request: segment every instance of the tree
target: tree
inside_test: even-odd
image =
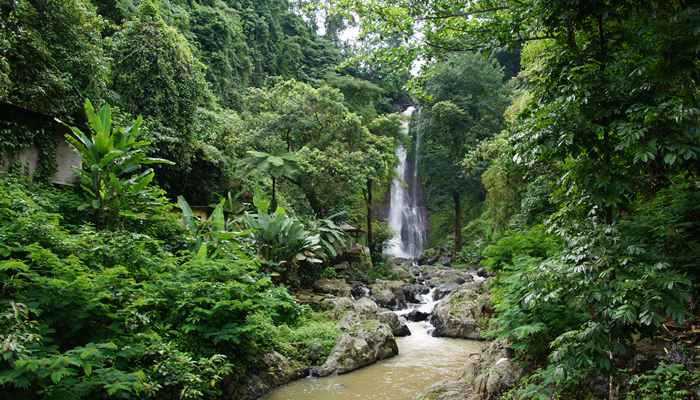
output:
[[[114,37],[113,89],[120,95],[121,103],[126,109],[134,114],[141,113],[148,119],[147,124],[161,153],[177,160],[180,168],[186,168],[192,152],[192,133],[191,126],[198,107],[210,104],[211,96],[205,77],[205,66],[195,57],[189,44],[183,35],[165,23],[157,6],[150,0],[141,3],[135,16],[124,24],[123,28]]]
[[[434,199],[447,197],[452,201],[454,214],[454,242],[453,255],[457,254],[461,248],[462,212],[463,194],[468,193],[474,194],[480,191],[479,176],[465,176],[460,166],[465,154],[481,141],[499,132],[503,121],[502,115],[507,102],[502,84],[502,71],[492,63],[487,61],[480,54],[468,53],[450,57],[445,62],[437,63],[429,68],[423,78],[424,104],[419,116],[419,133],[423,139],[420,169],[423,173],[423,180],[430,202],[437,203]]]
[[[290,179],[298,172],[298,158],[292,153],[277,155],[251,150],[246,153],[250,156],[243,160],[243,165],[250,171],[254,171],[262,175],[266,175],[270,177],[272,181],[271,190],[271,203],[270,208],[273,212],[278,208],[277,199],[277,179],[285,177]]]
[[[89,0],[40,1],[19,0],[1,6],[0,31],[0,99],[30,109],[51,115],[76,116],[80,114],[84,97],[99,99],[104,98],[110,62],[101,45],[101,21]]]
[[[113,128],[112,117],[110,106],[105,103],[97,113],[88,99],[84,105],[90,133],[86,134],[76,127],[70,127],[73,135],[67,135],[66,139],[81,156],[82,167],[79,171],[81,187],[90,200],[81,207],[94,210],[98,227],[111,227],[117,223],[120,216],[130,216],[135,197],[144,192],[155,176],[152,168],[141,171],[142,166],[152,164],[174,164],[167,160],[147,156],[146,147],[151,143],[139,139],[140,129],[142,121],[141,116],[127,128]]]
[[[226,152],[246,157],[246,151],[252,147],[261,152],[272,154],[294,153],[298,161],[298,176],[294,179],[285,179],[287,193],[296,193],[291,198],[301,199],[295,205],[298,211],[307,211],[318,216],[330,215],[336,210],[344,210],[361,201],[359,195],[366,186],[368,167],[374,163],[373,157],[379,155],[378,159],[382,162],[393,158],[391,146],[384,140],[369,133],[359,116],[350,112],[340,91],[325,85],[318,88],[297,81],[280,81],[267,89],[252,89],[244,102],[245,106],[241,115],[244,127],[242,137]]]

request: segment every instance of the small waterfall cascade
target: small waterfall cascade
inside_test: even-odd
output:
[[[420,133],[417,133],[413,142],[413,157],[409,160],[408,154],[402,143],[397,144],[396,153],[399,162],[395,169],[395,176],[392,182],[390,193],[390,200],[388,220],[392,235],[385,245],[384,254],[395,258],[415,260],[422,254],[425,238],[425,210],[422,204],[422,195],[420,188],[418,169],[418,156],[420,148]],[[402,135],[408,135],[410,119],[416,109],[412,105],[403,112],[404,120],[402,124]]]

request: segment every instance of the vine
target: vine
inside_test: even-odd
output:
[[[33,179],[46,182],[57,172],[56,155],[56,141],[53,135],[53,129],[45,127],[35,128],[28,127],[20,123],[13,121],[0,121],[0,153],[2,156],[2,162],[5,163],[15,157],[21,152],[28,149],[35,145],[38,155],[37,165],[33,173]]]

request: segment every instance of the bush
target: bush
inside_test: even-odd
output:
[[[528,256],[543,259],[555,255],[562,249],[562,242],[556,237],[546,233],[543,226],[537,225],[526,231],[518,231],[507,234],[500,238],[495,244],[487,246],[482,254],[486,257],[482,263],[492,269],[497,270],[507,264],[511,264],[515,256],[519,255],[524,256]]]
[[[629,381],[630,389],[626,397],[627,400],[686,400],[691,398],[696,394],[692,392],[700,385],[700,371],[690,372],[683,364],[670,364],[662,362],[656,369],[647,373],[633,376]]]
[[[307,365],[313,365],[322,362],[329,354],[340,334],[340,330],[337,326],[337,321],[321,313],[314,313],[307,311],[299,321],[291,326],[285,325],[280,326],[275,341],[277,349],[283,354],[291,359],[299,361]]]
[[[220,395],[220,384],[224,378],[244,376],[260,354],[275,348],[280,326],[289,325],[298,337],[311,338],[315,333],[304,331],[299,319],[302,311],[284,287],[275,286],[266,275],[259,274],[259,263],[234,240],[229,242],[229,251],[216,260],[195,258],[185,249],[174,255],[171,247],[163,241],[143,233],[131,231],[97,231],[89,225],[71,225],[71,231],[62,226],[62,216],[47,204],[61,194],[47,188],[31,186],[9,178],[0,180],[0,290],[0,339],[4,344],[0,360],[0,391],[12,398],[103,398],[107,397],[168,399],[175,398],[214,398]],[[319,322],[317,332],[328,328]]]

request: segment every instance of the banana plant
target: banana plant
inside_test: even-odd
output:
[[[251,233],[259,254],[266,265],[272,268],[277,275],[285,268],[295,268],[304,263],[319,264],[323,262],[323,254],[320,235],[309,232],[301,221],[288,215],[282,207],[277,207],[273,213],[269,213],[270,203],[257,189],[253,201],[258,213],[244,215],[243,221]]]
[[[344,215],[344,213],[340,212],[323,219],[314,220],[310,220],[311,230],[318,233],[320,240],[320,244],[324,252],[327,259],[332,259],[343,253],[349,249],[351,245],[351,238],[336,221]]]
[[[222,198],[217,204],[210,216],[206,219],[201,219],[194,214],[189,204],[183,196],[178,196],[177,200],[177,204],[182,213],[182,221],[184,226],[192,235],[195,239],[195,242],[191,249],[194,254],[195,259],[216,258],[219,254],[221,246],[224,242],[230,241],[244,237],[248,233],[237,230],[232,221],[228,221],[225,217],[224,209],[227,203],[227,198]]]
[[[129,214],[129,200],[144,191],[154,178],[153,168],[142,169],[144,165],[159,164],[174,164],[173,162],[160,158],[147,157],[147,148],[151,142],[139,139],[142,120],[140,116],[128,127],[113,128],[111,109],[106,103],[97,112],[89,100],[85,100],[84,107],[90,132],[85,133],[77,127],[66,125],[72,133],[66,135],[66,140],[81,155],[82,165],[78,171],[81,187],[90,200],[81,206],[81,209],[93,209],[96,215],[96,222],[99,227],[107,227],[116,222],[121,214]]]

